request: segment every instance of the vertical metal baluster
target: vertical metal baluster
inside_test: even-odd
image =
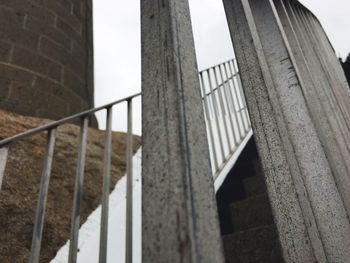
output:
[[[7,161],[8,153],[8,147],[2,147],[4,148],[0,148],[0,192],[2,188],[2,183],[5,171]]]
[[[41,245],[43,229],[45,216],[45,212],[48,193],[50,177],[51,175],[52,162],[53,158],[55,142],[55,129],[51,129],[53,130],[48,130],[48,135],[43,167],[40,185],[39,199],[36,211],[35,221],[32,240],[30,258],[29,263],[39,263]]]
[[[132,100],[128,100],[127,119],[127,183],[126,206],[126,258],[125,263],[132,263],[133,259],[133,164],[132,160],[133,156],[133,138],[132,115]]]
[[[83,184],[85,163],[87,138],[88,126],[88,117],[84,117],[82,120],[80,130],[80,139],[78,153],[78,160],[77,165],[75,186],[73,206],[71,224],[70,246],[69,249],[69,258],[68,263],[76,263],[77,259],[78,241],[80,221],[81,197],[82,199]]]
[[[226,133],[227,141],[229,145],[229,152],[232,152],[233,148],[231,143],[231,139],[229,135],[228,126],[226,116],[225,118],[226,112],[223,97],[222,90],[217,84],[217,82],[215,82],[217,89],[217,91],[219,95],[219,101],[221,108],[223,120],[225,132]],[[208,71],[208,76],[210,83],[211,83],[210,68]],[[211,70],[213,70],[212,68]],[[233,146],[235,146],[234,144]]]
[[[248,117],[246,114],[245,110],[244,95],[241,91],[239,82],[237,79],[237,85],[234,78],[235,76],[239,77],[239,74],[235,72],[232,72],[230,64],[230,62],[226,62],[228,63],[225,63],[225,71],[227,75],[229,71],[230,75],[231,73],[231,80],[235,94],[237,97],[237,102],[239,106],[239,110],[241,115],[243,127],[244,136],[246,135],[249,130]]]
[[[213,110],[212,104],[210,100],[210,95],[209,97],[210,92],[210,90],[208,94],[206,88],[207,86],[205,82],[205,80],[203,76],[203,72],[204,71],[200,72],[200,80],[202,84],[203,94],[203,98],[205,98],[207,104],[208,112],[208,119],[210,119],[211,120],[214,115]]]
[[[230,111],[229,104],[230,106],[229,99],[227,94],[227,90],[225,89],[225,85],[223,81],[223,79],[221,76],[222,84],[221,89],[223,90],[225,95],[224,95],[228,110],[228,113],[229,118],[233,135],[235,145],[238,145],[240,141],[239,137],[238,139],[235,130],[234,124],[232,118],[232,114],[229,113]],[[214,67],[214,75],[217,86],[219,87],[218,79],[216,70],[216,67]],[[237,119],[236,112],[233,107],[233,111],[235,118],[237,124]],[[218,68],[218,69],[220,73],[220,68]]]
[[[214,117],[216,124],[216,128],[218,135],[220,148],[223,162],[224,162],[226,158],[224,148],[221,132],[219,120],[219,116],[217,103],[217,99],[215,93],[214,93],[210,77],[209,76],[209,72],[207,71],[205,71],[207,75],[209,84],[210,94],[211,94],[214,108]]]
[[[238,92],[234,79],[234,75],[229,67],[229,72],[227,69],[227,63],[223,63],[224,71],[228,79],[228,81],[229,83],[231,79],[232,86],[231,91],[233,88],[234,92],[234,96],[236,99],[238,106],[240,117],[242,124],[243,131],[243,135],[242,139],[245,135],[245,134],[248,130],[245,119],[245,115],[242,111],[243,107],[243,100],[242,103],[242,107],[240,101],[242,99],[241,95],[238,88]],[[230,71],[230,76],[229,74]]]
[[[213,154],[213,159],[215,168],[214,169],[214,174],[217,172],[218,168],[218,162],[216,152],[214,139],[213,135],[213,131],[211,119],[208,107],[207,94],[204,85],[202,72],[201,71],[199,75],[200,77],[200,86],[202,90],[204,103],[204,109],[206,117],[207,122],[211,145],[212,150]]]
[[[225,64],[221,64],[220,67],[222,67],[222,73],[225,77],[226,76],[229,93],[234,105],[235,111],[237,112],[237,116],[239,116],[238,121],[239,119],[239,126],[240,130],[241,140],[244,138],[245,134],[244,120],[242,114],[239,110],[240,110],[239,96],[238,96],[235,83],[232,80],[232,86],[230,83],[230,77],[227,71],[226,66]],[[237,105],[236,103],[237,101]]]
[[[240,74],[236,65],[235,64],[234,60],[231,60],[231,63],[229,63],[229,67],[231,72],[232,72],[231,64],[232,64],[233,70],[233,74],[236,74],[237,78],[238,85],[242,100],[244,108],[244,112],[247,120],[248,127],[247,131],[249,131],[251,126],[250,122],[249,113],[248,113],[246,101],[245,96],[243,90]]]
[[[226,72],[226,77],[227,81],[229,97],[230,97],[232,101],[235,114],[235,115],[237,119],[237,123],[240,136],[241,141],[244,137],[244,130],[242,133],[242,129],[245,129],[240,125],[242,124],[243,126],[243,122],[242,115],[237,113],[236,104],[234,98],[234,94],[233,96],[229,81],[227,73]],[[220,69],[221,78],[224,79],[224,70],[222,69],[223,65],[219,65]],[[235,94],[236,96],[236,92],[235,90]],[[236,97],[237,99],[237,96]]]
[[[102,192],[103,190],[102,199],[101,220],[100,231],[100,244],[99,259],[99,263],[106,263],[107,259],[108,230],[109,203],[110,179],[111,152],[112,136],[112,111],[113,113],[112,107],[105,109],[107,110],[106,119],[106,131],[105,135],[104,158],[104,166],[103,179],[103,183]]]

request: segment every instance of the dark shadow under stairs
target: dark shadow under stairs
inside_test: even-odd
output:
[[[227,263],[279,263],[283,262],[280,250],[276,229],[273,220],[272,212],[269,201],[263,177],[262,169],[258,157],[255,143],[253,137],[244,149],[232,170],[231,170],[224,183],[217,193],[217,199],[221,230],[223,241],[226,260]]]

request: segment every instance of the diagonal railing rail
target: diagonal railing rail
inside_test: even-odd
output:
[[[99,262],[107,262],[107,247],[110,177],[111,153],[112,116],[113,106],[127,102],[127,196],[126,215],[125,262],[132,262],[133,241],[132,236],[133,187],[132,182],[132,143],[133,100],[141,96],[141,92],[123,99],[52,122],[0,141],[0,190],[7,160],[8,153],[14,143],[40,133],[47,132],[46,148],[40,186],[39,196],[35,218],[30,257],[30,263],[35,263],[39,262],[48,192],[56,137],[56,130],[60,126],[80,119],[80,130],[78,150],[78,155],[71,222],[71,229],[68,262],[73,263],[77,262],[81,201],[83,188],[85,160],[87,141],[88,123],[91,115],[106,109],[106,128],[105,135],[102,204],[100,231]],[[202,100],[205,114],[213,177],[216,182],[220,181],[218,188],[235,162],[235,156],[239,156],[241,148],[244,148],[244,144],[250,137],[252,133],[247,109],[235,60],[231,60],[199,72],[199,76],[202,95]]]

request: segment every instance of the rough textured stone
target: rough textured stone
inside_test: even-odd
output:
[[[231,217],[233,221],[234,231],[240,231],[258,227],[265,225],[269,225],[273,223],[273,219],[268,197],[266,193],[254,196],[253,196],[241,201],[237,202],[231,204]]]
[[[2,0],[0,8],[0,21],[2,25],[0,29],[0,66],[10,68],[1,75],[3,79],[7,79],[19,86],[23,86],[28,91],[25,98],[22,93],[17,96],[14,92],[19,90],[14,87],[11,96],[2,97],[0,108],[31,116],[37,116],[40,111],[40,117],[59,118],[93,107],[94,102],[93,77],[93,48],[92,25],[92,2],[84,0],[73,1],[69,0],[62,1],[52,0]],[[35,90],[39,85],[26,82],[22,82],[19,75],[10,73],[15,67],[17,71],[24,71],[30,75],[33,83],[38,78],[44,78],[53,86],[58,86],[75,94],[69,98],[70,104],[57,108],[50,104],[46,109],[40,98],[50,96],[55,97],[55,93],[43,94],[38,97]],[[78,81],[65,78],[66,71],[72,73]],[[92,125],[97,126],[97,120],[93,117]],[[1,86],[1,90],[8,88]],[[61,102],[59,97],[57,102]],[[30,100],[30,104],[25,102]]]
[[[228,235],[223,237],[226,257],[226,263],[284,263],[283,259],[280,253],[279,245],[276,231],[274,225],[267,225],[258,228],[254,228],[247,231],[243,231]]]
[[[348,148],[350,135],[346,125],[345,117],[333,106],[338,104],[333,102],[330,95],[332,89],[342,88],[338,86],[334,88],[326,78],[322,77],[324,70],[320,71],[322,63],[318,60],[320,56],[313,49],[313,45],[309,45],[314,42],[307,41],[308,37],[306,34],[302,34],[302,28],[298,22],[290,2],[288,1],[276,1],[275,4],[289,44],[294,56],[294,64],[300,80],[302,90],[319,137],[330,165],[349,215],[350,201],[350,194],[348,190],[350,187],[350,179],[348,175],[350,170],[350,153]],[[325,55],[330,52],[324,52]]]
[[[41,172],[45,147],[46,133],[44,132],[11,145],[8,156],[0,197],[0,226],[3,232],[0,236],[0,263],[7,263],[28,262],[29,258],[35,212],[38,199]],[[70,224],[75,178],[76,173],[79,126],[70,124],[66,124],[58,128],[54,154],[53,164],[47,203],[40,262],[50,262],[57,252],[69,239]],[[90,128],[88,132],[87,148],[81,216],[81,224],[85,221],[87,217],[101,202],[102,192],[103,157],[105,132]],[[0,111],[0,123],[6,123],[0,127],[0,140],[50,122],[50,120],[27,117],[11,113]],[[114,132],[112,136],[111,179],[111,191],[116,183],[126,172],[126,133]],[[140,136],[134,136],[134,152],[139,148],[141,140]]]
[[[0,61],[7,62],[8,62],[9,58],[10,58],[10,54],[11,46],[10,44],[2,41],[0,41]]]
[[[246,193],[248,197],[251,196],[258,195],[263,193],[266,192],[266,188],[264,180],[263,175],[261,176],[255,176],[244,180],[244,188],[246,189]]]
[[[198,262],[219,263],[224,262],[223,252],[217,215],[217,210],[214,193],[214,188],[210,165],[206,131],[200,91],[188,2],[184,0],[142,0],[141,4],[142,24],[142,81],[143,103],[142,113],[143,127],[143,151],[142,155],[143,195],[143,231],[143,262]]]

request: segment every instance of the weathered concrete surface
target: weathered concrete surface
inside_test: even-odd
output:
[[[314,31],[315,28],[309,23],[308,18],[312,19],[313,21],[316,20],[312,15],[303,8],[295,5],[291,5],[291,9],[299,24],[299,28],[304,32],[304,36],[307,41],[307,45],[314,51],[314,55],[318,62],[318,65],[314,65],[319,68],[320,68],[322,73],[317,75],[319,79],[323,78],[324,84],[328,86],[328,91],[332,100],[333,100],[335,110],[339,119],[340,117],[342,122],[344,118],[348,129],[349,130],[350,119],[349,118],[349,108],[345,101],[349,99],[349,95],[345,95],[347,94],[349,89],[347,83],[340,81],[338,77],[340,74],[344,75],[343,71],[340,71],[333,67],[334,63],[326,59],[331,55],[335,57],[339,64],[338,60],[335,56],[334,50],[326,50],[322,48],[320,43],[322,40],[317,38]],[[347,88],[346,93],[344,93],[344,84]],[[327,41],[328,47],[330,43]],[[342,77],[345,79],[345,76]]]
[[[311,52],[312,46],[309,41],[304,40],[306,36],[301,34],[301,29],[296,22],[296,18],[289,1],[283,1],[277,0],[275,4],[282,25],[286,34],[286,37],[290,46],[289,52],[293,54],[294,61],[293,63],[298,73],[299,79],[304,96],[321,142],[330,165],[347,210],[350,215],[350,192],[347,190],[350,189],[350,161],[349,140],[350,136],[340,111],[336,111],[334,107],[334,101],[331,100],[329,92],[334,88],[327,82],[320,81],[320,76],[325,74],[317,70],[321,64],[314,60],[318,58],[315,53]],[[343,122],[339,121],[341,117]]]
[[[347,151],[345,147],[339,149],[328,145],[328,149],[324,151],[324,144],[327,132],[320,134],[319,129],[323,131],[332,126],[332,132],[345,133],[338,140],[334,134],[329,138],[339,144],[346,139],[345,129],[338,123],[329,121],[326,116],[320,120],[314,120],[319,114],[315,105],[321,101],[326,104],[330,101],[313,91],[312,77],[319,78],[312,71],[309,76],[301,54],[293,54],[298,44],[295,40],[291,45],[282,24],[272,0],[259,1],[255,0],[224,0],[224,4],[244,87],[260,157],[262,159],[268,191],[277,227],[285,262],[346,262],[350,256],[350,224],[343,200],[334,177],[335,173],[344,177],[348,168],[345,157]],[[327,152],[338,155],[333,158],[333,164],[328,159]],[[306,72],[300,73],[299,62]],[[288,37],[292,36],[291,32],[287,33]],[[338,122],[345,116],[340,116]],[[341,124],[345,125],[344,118]]]
[[[198,262],[219,263],[224,262],[223,251],[218,222],[213,182],[209,160],[209,153],[201,98],[188,3],[187,0],[142,0],[141,4],[142,24],[142,65],[143,119],[143,163],[142,167],[143,185],[142,219],[143,223],[143,262]]]
[[[350,125],[350,109],[349,104],[350,100],[350,93],[348,84],[346,80],[345,76],[335,52],[330,43],[328,38],[319,22],[312,13],[302,7],[295,8],[299,13],[304,26],[308,32],[308,36],[313,44],[312,46],[320,57],[321,65],[325,70],[331,84],[331,88],[336,97],[337,102],[341,108],[342,112],[346,119],[346,120]]]

